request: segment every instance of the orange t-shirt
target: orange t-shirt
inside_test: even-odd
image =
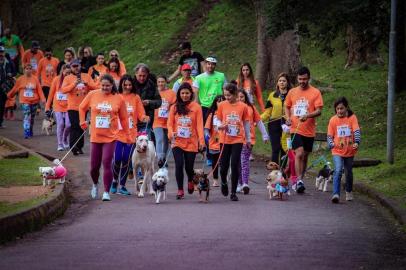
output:
[[[26,104],[37,104],[40,100],[45,103],[46,101],[45,97],[42,90],[41,86],[37,77],[33,75],[30,78],[25,75],[21,75],[17,80],[14,86],[7,95],[8,98],[13,98],[18,92],[19,98],[19,102]]]
[[[289,91],[285,101],[285,105],[287,109],[291,111],[291,133],[297,133],[303,136],[310,137],[315,137],[316,131],[316,122],[315,118],[309,118],[304,122],[300,122],[299,117],[303,115],[314,112],[318,108],[323,108],[323,100],[320,91],[316,88],[310,85],[306,90],[303,90],[299,87],[294,88]]]
[[[39,61],[38,68],[38,72],[42,86],[50,87],[53,79],[57,76],[57,67],[59,63],[59,61],[57,58],[53,57],[49,59],[45,57]]]
[[[68,108],[67,99],[67,94],[63,94],[60,90],[61,84],[61,75],[59,75],[53,79],[50,90],[48,98],[46,105],[45,110],[50,110],[52,104],[52,106],[54,111],[57,112],[67,112],[67,106]]]
[[[119,60],[120,64],[120,77],[124,75],[125,73],[126,75],[126,69],[125,65],[123,61]]]
[[[89,92],[90,90],[99,89],[99,84],[94,82],[89,75],[85,73],[81,73],[81,79],[83,83],[76,85],[77,75],[73,74],[68,75],[64,80],[61,88],[61,92],[68,95],[68,110],[79,110],[79,106],[82,101]]]
[[[258,103],[262,112],[265,111],[265,108],[262,96],[262,89],[260,85],[256,79],[255,82],[255,92],[253,93],[251,90],[251,82],[248,80],[244,80],[242,87],[248,94],[251,98],[254,95],[256,96]],[[238,80],[237,81],[238,86],[240,86],[240,84]],[[250,101],[253,102],[253,101],[254,100]]]
[[[199,145],[205,145],[204,141],[203,122],[203,117],[202,110],[199,104],[193,101],[186,107],[191,111],[186,115],[180,115],[176,113],[176,106],[171,106],[169,114],[167,126],[168,128],[168,135],[169,141],[172,141],[173,135],[175,132],[176,136],[172,144],[172,148],[177,147],[189,152],[198,152]]]
[[[128,116],[128,124],[130,136],[131,140],[130,141],[126,133],[122,128],[123,127],[119,128],[119,132],[117,136],[117,140],[121,142],[128,143],[135,143],[137,135],[137,126],[138,120],[143,120],[145,116],[145,110],[140,97],[136,94],[132,93],[130,94],[120,94],[124,101],[125,102]],[[121,127],[121,121],[120,124]]]
[[[209,149],[215,151],[219,151],[220,149],[220,137],[223,133],[219,131],[216,125],[214,125],[214,121],[216,121],[218,116],[214,115],[214,120],[213,119],[213,115],[211,112],[207,119],[205,125],[205,129],[209,129],[210,130]]]
[[[167,127],[167,122],[169,114],[169,110],[172,105],[176,102],[176,96],[175,92],[172,91],[172,89],[167,89],[159,92],[160,95],[162,100],[162,104],[159,108],[154,110],[154,117],[153,128],[161,127],[166,129]]]
[[[113,77],[117,90],[119,87],[119,85],[121,77],[117,72],[108,71],[107,73],[109,74]]]
[[[98,65],[96,64],[89,68],[88,73],[89,77],[90,75],[94,81],[97,82],[100,77],[104,74],[108,73],[108,68],[104,65]],[[98,72],[100,74],[93,78],[92,75],[94,70]]]
[[[244,143],[245,138],[244,125],[244,121],[249,121],[248,106],[244,103],[238,101],[232,104],[228,101],[224,101],[218,104],[218,108],[216,113],[217,117],[222,123],[227,125],[227,130],[224,134],[224,136],[220,136],[220,142],[224,144],[229,144]]]
[[[331,118],[329,122],[327,135],[332,137],[334,142],[334,147],[332,150],[332,155],[338,155],[344,157],[351,157],[356,154],[357,150],[353,148],[353,143],[355,142],[354,133],[355,131],[360,129],[357,118],[354,114],[349,117],[343,117],[341,118],[336,115]]]
[[[256,141],[256,137],[255,128],[257,126],[257,122],[261,120],[261,116],[260,115],[255,107],[247,106],[248,108],[248,112],[250,124],[250,128],[251,142],[252,145],[255,145]]]
[[[79,107],[79,113],[80,123],[85,122],[86,113],[89,108],[91,108],[90,141],[94,143],[109,143],[115,141],[119,132],[119,122],[121,123],[123,130],[127,135],[128,137],[130,136],[128,126],[128,116],[125,102],[120,94],[105,94],[100,90],[96,90],[90,92],[82,101]]]
[[[26,64],[31,63],[33,72],[32,73],[33,75],[37,75],[38,66],[40,61],[44,56],[42,51],[40,50],[38,50],[36,54],[31,53],[31,49],[29,49],[25,51],[22,60],[22,66],[24,67]]]

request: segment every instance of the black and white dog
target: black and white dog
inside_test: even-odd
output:
[[[326,193],[327,189],[328,182],[332,182],[332,179],[334,171],[331,167],[330,164],[332,163],[328,162],[327,162],[319,172],[317,177],[316,178],[315,186],[316,190],[322,191]]]
[[[153,175],[152,180],[152,186],[155,196],[155,201],[157,205],[158,203],[159,205],[161,196],[163,193],[163,200],[167,199],[166,198],[166,184],[169,182],[168,169],[164,167],[162,168],[161,168]]]

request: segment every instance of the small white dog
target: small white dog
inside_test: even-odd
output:
[[[50,185],[52,180],[59,180],[59,183],[64,183],[67,172],[66,168],[60,163],[59,159],[56,159],[52,162],[57,166],[53,167],[39,167],[39,172],[41,173],[43,180],[43,186]]]
[[[168,170],[167,168],[161,168],[153,175],[152,180],[152,184],[153,190],[155,194],[155,201],[157,205],[158,203],[159,205],[161,196],[163,193],[163,200],[167,199],[166,198],[166,185],[169,181]]]
[[[278,170],[272,170],[268,175],[266,179],[267,183],[267,187],[269,198],[270,199],[274,198],[272,197],[277,197],[281,200],[283,200],[283,194],[286,193],[288,194],[286,195],[290,195],[288,182],[283,176],[282,172]]]
[[[153,142],[149,140],[146,135],[141,135],[137,138],[135,151],[134,151],[132,156],[133,172],[134,175],[137,175],[138,168],[141,168],[142,173],[144,177],[140,190],[137,197],[144,197],[144,194],[147,190],[148,185],[148,190],[151,195],[155,194],[152,187],[152,174],[154,170],[156,155],[155,148]],[[138,184],[136,180],[136,189],[137,191]]]
[[[54,118],[50,117],[52,118],[46,119],[48,118],[43,119],[42,124],[41,132],[42,134],[46,133],[48,137],[50,135],[51,135],[53,127],[54,124],[55,126],[55,122]]]
[[[331,167],[330,164],[332,163],[328,162],[327,162],[319,172],[315,182],[315,189],[320,191],[327,192],[327,190],[328,182],[332,182],[332,178],[334,171]]]

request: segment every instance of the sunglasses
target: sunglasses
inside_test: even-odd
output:
[[[117,57],[119,55],[115,54],[112,54],[109,56],[113,57]]]

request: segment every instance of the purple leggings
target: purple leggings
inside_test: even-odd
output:
[[[249,148],[245,145],[243,145],[241,153],[241,166],[240,168],[241,170],[239,178],[239,184],[248,184],[249,177],[250,171],[250,163],[249,158],[251,154],[252,150],[252,148]]]
[[[91,158],[90,162],[91,164],[90,173],[93,183],[97,185],[100,172],[100,167],[103,162],[103,175],[104,191],[109,192],[113,177],[112,166],[111,166],[114,154],[115,146],[115,141],[108,143],[91,143]]]
[[[67,112],[54,112],[54,114],[56,119],[57,129],[57,133],[58,147],[62,147],[70,145],[69,144],[69,133],[71,124]]]

